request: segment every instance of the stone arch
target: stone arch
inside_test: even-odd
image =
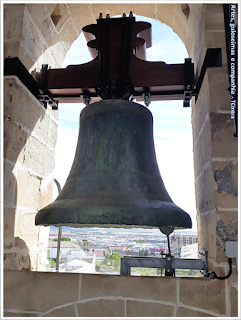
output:
[[[227,89],[229,85],[223,12],[222,4],[164,4],[160,3],[150,4],[63,4],[4,4],[4,57],[11,56],[17,56],[37,80],[42,63],[47,63],[53,68],[61,67],[65,55],[71,44],[79,35],[83,26],[94,23],[100,12],[112,16],[133,11],[134,14],[150,17],[166,24],[172,28],[186,45],[187,50],[195,65],[195,74],[198,78],[207,48],[222,48],[222,68],[207,69],[199,96],[197,101],[192,103],[193,144],[198,228],[199,236],[199,249],[203,248],[208,251],[209,269],[217,271],[220,275],[224,275],[228,267],[225,251],[225,244],[226,240],[237,241],[237,235],[237,141],[233,134],[233,123],[230,118],[230,96]],[[5,217],[6,232],[14,217],[22,224],[27,215],[22,216],[18,208],[22,207],[19,203],[11,202],[15,197],[16,189],[14,185],[14,181],[10,181],[8,173],[13,167],[19,170],[16,177],[19,188],[25,188],[27,179],[34,177],[36,191],[33,195],[33,189],[25,189],[32,204],[33,196],[39,209],[51,201],[51,190],[53,183],[53,177],[50,173],[46,174],[44,159],[39,160],[40,152],[45,155],[47,165],[53,172],[54,150],[57,132],[57,114],[48,107],[47,111],[42,108],[40,104],[31,97],[25,88],[16,77],[6,77],[5,94],[5,129],[9,139],[5,141],[5,180],[6,184],[5,195],[9,196],[6,204]],[[22,133],[26,142],[20,151],[15,145]],[[37,238],[29,249],[31,258],[38,247]],[[18,224],[10,234],[18,237]],[[38,233],[39,229],[33,229],[27,224],[27,231]],[[36,117],[35,109],[42,115],[40,119]],[[37,141],[39,148],[34,147],[31,141]],[[29,209],[30,204],[26,198],[24,204]],[[40,167],[35,166],[36,158]],[[28,236],[26,231],[21,239]],[[227,183],[231,188],[224,188]],[[236,290],[235,285],[230,289]],[[234,277],[234,282],[238,279]],[[6,267],[11,269],[10,265]]]

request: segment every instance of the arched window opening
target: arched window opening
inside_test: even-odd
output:
[[[186,237],[182,238],[182,231],[177,238],[177,244],[186,246],[188,243],[189,233],[196,233],[197,228],[196,223],[196,211],[194,185],[191,121],[191,108],[183,108],[183,101],[176,100],[174,101],[153,101],[148,108],[152,112],[154,121],[154,139],[156,156],[160,172],[166,188],[174,203],[189,213],[192,219],[193,229],[186,233]],[[79,103],[59,104],[59,121],[58,138],[56,150],[56,166],[55,177],[63,187],[70,171],[74,157],[78,138],[79,118],[79,114],[86,105]],[[140,16],[136,16],[136,21],[146,21],[152,23],[152,47],[147,49],[147,61],[163,61],[169,64],[184,63],[184,59],[188,57],[187,51],[183,43],[170,27],[155,20]],[[83,33],[79,37],[72,45],[65,58],[63,68],[69,65],[86,63],[92,60]],[[107,238],[114,240],[116,232],[123,232],[120,230],[112,228],[102,229],[97,233],[93,232],[90,237],[84,232],[79,241],[84,251],[91,252],[94,248],[94,239],[101,238],[103,243],[108,243]],[[120,243],[116,244],[112,243],[112,250],[121,252],[123,249],[131,251],[133,243],[124,245]],[[137,228],[140,233],[139,239],[135,237],[135,244],[140,243],[145,244],[147,235]],[[138,246],[139,250],[138,254],[145,254],[145,250],[150,251],[152,245],[146,246]],[[145,229],[152,230],[153,235],[159,237],[160,233],[159,229]],[[71,234],[70,228],[65,229],[67,236]],[[56,232],[53,227],[52,233],[56,236]],[[58,196],[56,191],[53,198]],[[87,242],[89,247],[85,248]]]

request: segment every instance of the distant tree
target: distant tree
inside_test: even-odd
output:
[[[67,237],[61,237],[61,241],[71,241],[71,239]],[[58,241],[58,238],[54,238],[53,241]]]
[[[140,249],[139,252],[139,256],[148,256],[148,250],[142,249]]]

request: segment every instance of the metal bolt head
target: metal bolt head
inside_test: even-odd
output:
[[[169,257],[167,257],[167,260],[170,261],[172,259]]]
[[[167,272],[170,272],[170,269],[167,269]]]

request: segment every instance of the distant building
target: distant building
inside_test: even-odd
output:
[[[48,242],[47,253],[47,257],[48,259],[52,259],[57,258],[57,250],[58,242],[56,241],[50,241]],[[70,251],[75,249],[78,248],[76,245],[69,241],[61,241],[60,246],[60,256],[66,254]]]
[[[184,245],[181,249],[181,253],[180,258],[189,259],[196,259],[200,258],[198,256],[198,244],[196,243],[192,244],[191,244],[184,247]]]
[[[198,238],[196,233],[192,234],[186,234],[178,233],[180,234],[176,234],[170,235],[170,244],[179,247],[186,246],[192,244],[194,244],[198,242]]]

